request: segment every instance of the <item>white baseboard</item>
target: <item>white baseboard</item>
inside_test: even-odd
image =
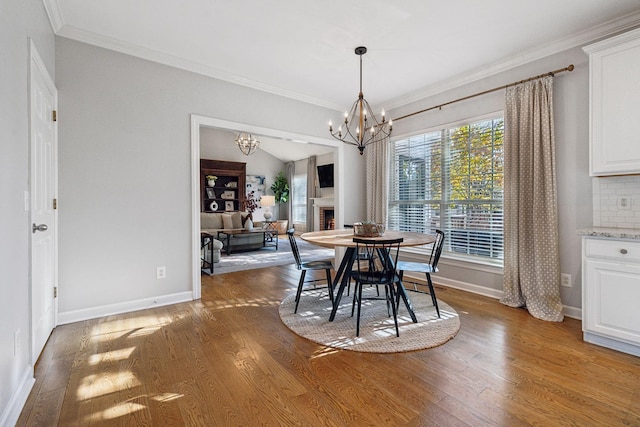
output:
[[[448,287],[465,291],[497,299],[501,299],[503,295],[503,291],[459,281],[440,276],[436,279],[438,285],[442,285]],[[580,320],[582,319],[582,312],[581,308],[573,307],[564,305],[563,308],[563,314],[568,317]],[[423,275],[418,276],[406,273],[404,277],[419,283],[426,283]]]
[[[111,315],[124,313],[156,307],[191,301],[193,300],[193,293],[190,291],[175,294],[165,295],[113,304],[65,312],[58,313],[58,324],[66,324],[91,319],[98,318]]]
[[[4,409],[0,418],[0,426],[5,427],[10,427],[16,424],[32,388],[35,383],[34,370],[32,366],[28,366],[23,373],[18,387],[11,397],[7,405]]]
[[[432,275],[433,279],[437,284],[456,289],[467,291],[472,293],[490,297],[496,299],[500,299],[504,295],[502,291],[465,282],[450,279],[440,275],[436,278]],[[404,274],[405,282],[407,278],[418,283],[422,283],[427,284],[423,274],[417,275],[407,272]]]

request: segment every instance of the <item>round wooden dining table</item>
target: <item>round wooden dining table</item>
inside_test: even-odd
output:
[[[435,236],[423,233],[387,230],[381,237],[368,237],[354,236],[354,229],[340,229],[336,230],[326,230],[313,232],[303,233],[300,237],[304,240],[314,244],[329,248],[344,247],[346,251],[338,269],[332,285],[333,289],[340,283],[337,293],[334,290],[334,299],[333,306],[329,321],[333,321],[337,312],[342,295],[349,282],[349,278],[356,258],[356,243],[352,241],[354,237],[370,240],[374,242],[377,240],[386,240],[402,238],[401,247],[429,245],[435,242]],[[398,291],[414,323],[418,323],[414,312],[412,304],[401,280],[398,279]]]

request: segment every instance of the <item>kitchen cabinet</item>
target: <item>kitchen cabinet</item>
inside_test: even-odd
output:
[[[582,48],[589,56],[590,84],[590,176],[600,176],[634,174],[640,174],[640,133],[635,130],[635,124],[640,116],[640,56],[640,29],[636,29]]]
[[[599,237],[583,236],[582,240],[583,256],[583,287],[582,316],[583,336],[585,341],[640,356],[640,311],[638,307],[640,300],[640,241],[629,239],[612,239]]]

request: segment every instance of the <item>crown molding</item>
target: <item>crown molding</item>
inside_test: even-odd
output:
[[[61,7],[58,0],[43,0],[43,4],[46,12],[48,16],[53,32],[57,34],[60,29],[64,26],[64,19]]]
[[[632,29],[640,26],[640,12],[635,12],[616,19],[600,24],[589,29],[564,38],[538,49],[531,50],[500,61],[478,71],[462,75],[442,83],[423,88],[409,94],[397,97],[385,102],[386,109],[390,110],[401,107],[418,101],[497,74],[564,51],[593,42],[599,39]]]
[[[198,62],[188,60],[151,49],[143,47],[112,38],[64,24],[55,32],[57,36],[63,37],[110,50],[180,69],[257,90],[333,110],[341,111],[343,107],[337,104],[271,85],[250,80]]]
[[[253,89],[337,111],[343,111],[343,106],[327,101],[271,85],[250,80],[198,62],[185,59],[76,28],[65,23],[64,17],[58,0],[42,0],[53,30],[56,35],[177,68]],[[591,43],[599,39],[640,26],[640,11],[598,25],[586,30],[564,38],[538,49],[531,50],[500,61],[480,70],[458,76],[446,81],[419,89],[408,94],[402,95],[383,102],[389,111],[494,75],[569,49]]]

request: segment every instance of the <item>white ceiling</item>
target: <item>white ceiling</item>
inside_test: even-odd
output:
[[[614,32],[640,25],[640,0],[408,0],[391,2],[387,0],[334,0],[312,1],[290,0],[109,0],[44,0],[55,34],[240,84],[342,111],[351,105],[358,95],[359,63],[353,49],[361,44],[369,49],[363,60],[363,93],[373,107],[390,109],[449,88],[606,36]]]

